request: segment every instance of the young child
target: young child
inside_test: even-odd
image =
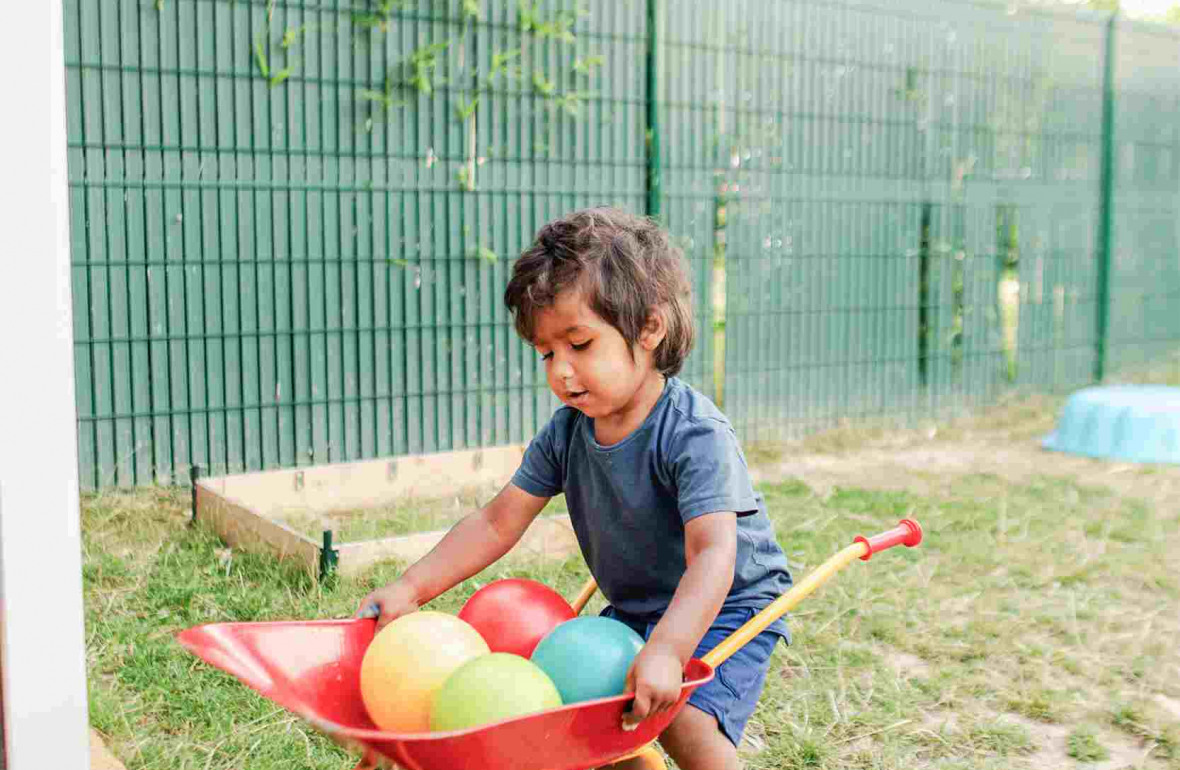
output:
[[[531,441],[511,482],[481,510],[466,517],[429,553],[394,582],[367,595],[360,607],[379,607],[378,627],[424,604],[508,553],[552,496],[564,492],[581,551],[610,606],[603,613],[629,625],[647,639],[627,678],[636,695],[629,717],[631,724],[670,708],[677,700],[686,662],[705,653],[786,590],[792,582],[760,495],[754,492],[733,428],[713,403],[675,376],[693,345],[691,289],[683,257],[656,223],[612,208],[581,210],[545,225],[515,265],[504,297],[519,333],[543,358],[550,388],[564,404]],[[774,647],[788,632],[781,620],[720,666],[713,681],[698,689],[659,741],[683,770],[726,770],[739,767],[736,747],[759,698]]]

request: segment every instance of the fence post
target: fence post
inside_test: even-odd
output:
[[[190,468],[191,504],[191,514],[190,523],[196,522],[198,509],[198,483],[202,474],[202,469],[199,464],[193,463]]]
[[[1114,62],[1116,21],[1118,16],[1117,11],[1112,13],[1107,23],[1105,40],[1102,129],[1101,200],[1097,250],[1098,261],[1097,282],[1097,333],[1094,373],[1094,382],[1100,382],[1105,378],[1108,331],[1112,235],[1113,223],[1112,198],[1114,179]]]
[[[659,219],[661,207],[661,174],[659,112],[663,66],[663,57],[661,29],[664,21],[664,0],[647,0],[647,41],[646,64],[647,97],[646,110],[646,148],[647,152],[646,197],[645,213],[651,217]]]

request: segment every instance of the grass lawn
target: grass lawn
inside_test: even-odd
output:
[[[791,620],[795,644],[780,647],[743,753],[749,768],[1180,768],[1180,468],[1115,466],[1040,452],[1029,439],[1034,412],[1025,404],[986,433],[978,423],[900,439],[877,436],[857,447],[845,436],[831,446],[813,442],[804,455],[763,457],[759,484],[798,578],[859,534],[873,534],[910,515],[924,524],[928,539],[919,549],[894,549],[866,563],[856,562],[799,607]],[[84,500],[84,573],[91,721],[129,768],[351,769],[354,759],[289,714],[181,650],[172,635],[188,626],[212,622],[349,616],[366,591],[395,577],[398,564],[381,565],[359,579],[322,587],[270,558],[231,551],[205,531],[188,527],[187,491],[151,490],[90,496]],[[579,558],[560,563],[495,566],[478,579],[532,576],[571,596],[587,575]],[[435,602],[437,608],[455,612],[480,583],[473,579]]]

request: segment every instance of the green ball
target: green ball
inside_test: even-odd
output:
[[[522,657],[508,653],[491,653],[470,660],[459,667],[449,676],[434,696],[431,713],[431,729],[435,731],[461,730],[561,706],[562,700],[554,683],[537,665]]]

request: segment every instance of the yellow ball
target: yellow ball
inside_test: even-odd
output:
[[[430,728],[431,704],[435,694],[452,672],[467,661],[490,652],[482,636],[469,624],[452,615],[431,611],[420,611],[403,616],[391,622],[374,637],[363,657],[360,673],[360,686],[362,699],[371,719],[380,729],[395,732],[427,732]]]

